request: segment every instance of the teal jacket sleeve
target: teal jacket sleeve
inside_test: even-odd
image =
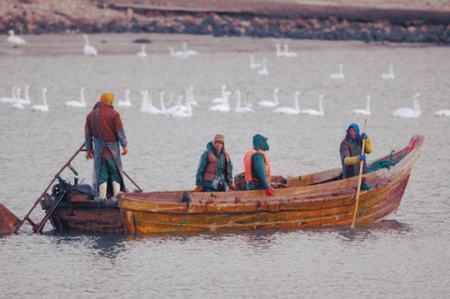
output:
[[[228,175],[227,180],[227,184],[230,185],[228,186],[233,185],[233,174],[232,176],[233,170],[233,165],[231,160],[230,158],[229,165],[230,173]]]
[[[252,160],[253,170],[252,168],[253,174],[258,180],[260,184],[260,185],[264,187],[264,189],[270,188],[270,185],[267,179],[267,175],[266,170],[264,156],[260,154],[257,153],[253,155]]]
[[[196,176],[196,186],[203,186],[203,175],[207,165],[207,152],[204,152],[201,157],[200,160]]]

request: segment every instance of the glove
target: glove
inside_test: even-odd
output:
[[[123,149],[122,155],[124,155],[124,156],[128,154],[128,145],[126,145]]]
[[[232,183],[232,185],[229,185],[229,190],[231,191],[235,191],[235,187]]]
[[[90,148],[86,150],[86,159],[93,159],[93,152],[92,148]]]
[[[366,133],[362,133],[361,138],[363,139],[367,139],[368,137]]]
[[[198,191],[196,192],[202,191],[202,187],[200,186],[195,186],[194,191]]]
[[[270,197],[273,196],[273,189],[272,188],[269,188],[265,189],[265,192],[266,196]]]
[[[360,157],[360,161],[364,161],[365,163],[366,159],[366,156],[365,155],[361,155]]]

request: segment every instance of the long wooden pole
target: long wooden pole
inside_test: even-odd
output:
[[[351,228],[354,228],[356,223],[357,214],[359,205],[359,200],[361,188],[362,180],[363,169],[364,161],[360,161],[360,166],[358,180],[357,186],[357,190],[355,202],[355,207],[352,221]],[[364,140],[363,138],[362,143],[361,155],[365,155],[365,138]],[[365,134],[366,133],[367,119],[365,119],[363,130],[363,134]]]

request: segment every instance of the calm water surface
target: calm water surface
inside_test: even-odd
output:
[[[368,45],[357,43],[290,41],[291,49],[300,54],[296,60],[277,59],[274,54],[274,40],[232,39],[215,39],[211,37],[151,36],[154,42],[147,47],[152,54],[146,59],[139,59],[135,54],[140,48],[131,43],[135,35],[100,35],[90,38],[101,54],[93,59],[81,56],[81,37],[30,36],[30,48],[14,51],[0,44],[0,96],[10,96],[12,86],[31,86],[30,94],[33,102],[40,102],[41,87],[47,87],[50,113],[41,113],[15,109],[7,105],[0,105],[1,148],[0,155],[0,200],[19,216],[24,215],[53,174],[82,142],[84,119],[89,109],[66,108],[63,102],[78,99],[80,86],[86,86],[86,97],[90,108],[103,90],[112,90],[121,98],[126,88],[131,89],[132,108],[120,109],[130,144],[130,153],[124,160],[125,169],[147,190],[167,190],[193,188],[198,159],[207,143],[217,131],[225,134],[227,147],[234,161],[236,174],[243,170],[242,159],[255,132],[268,135],[274,174],[298,175],[339,166],[338,147],[348,122],[364,120],[351,114],[352,109],[364,107],[366,94],[372,95],[372,115],[367,128],[375,147],[374,158],[405,145],[413,134],[424,134],[427,138],[422,154],[415,167],[399,210],[384,221],[369,228],[350,231],[343,229],[210,234],[190,236],[142,237],[56,233],[47,226],[45,235],[34,235],[28,226],[23,227],[20,234],[0,238],[0,297],[264,297],[327,297],[448,298],[450,294],[450,199],[449,174],[450,118],[433,117],[433,111],[450,108],[450,49],[438,47]],[[191,83],[195,89],[195,98],[200,103],[191,119],[173,119],[139,113],[140,90],[149,89],[156,94],[163,90],[170,94],[183,92]],[[293,106],[293,92],[301,90],[301,107],[317,107],[317,94],[324,94],[325,117],[317,117],[277,115],[266,109],[256,107],[256,101],[272,98],[273,88],[279,88],[281,105]],[[249,96],[257,112],[251,115],[208,112],[210,101],[219,95],[222,83]],[[421,117],[410,120],[393,118],[390,114],[398,107],[412,107],[412,95],[422,92]],[[185,61],[167,55],[167,46],[179,47],[183,40],[201,54]],[[258,59],[267,58],[269,76],[259,76],[248,67],[250,53]],[[90,182],[91,163],[81,157],[74,163],[86,182]],[[328,74],[336,71],[339,63],[344,63],[345,81],[329,80]],[[395,63],[396,80],[384,81],[379,76],[387,71],[390,60]],[[34,217],[42,217],[40,210]]]

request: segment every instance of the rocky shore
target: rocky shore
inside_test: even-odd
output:
[[[115,33],[132,32],[194,34],[222,36],[240,36],[330,40],[361,40],[367,42],[396,42],[450,44],[450,9],[426,9],[414,7],[353,6],[345,4],[325,3],[315,4],[276,0],[258,1],[206,1],[194,0],[189,2],[177,0],[106,1],[80,0],[7,0],[0,4],[0,33],[6,34],[10,28],[22,34],[66,33],[71,32],[102,33]]]

